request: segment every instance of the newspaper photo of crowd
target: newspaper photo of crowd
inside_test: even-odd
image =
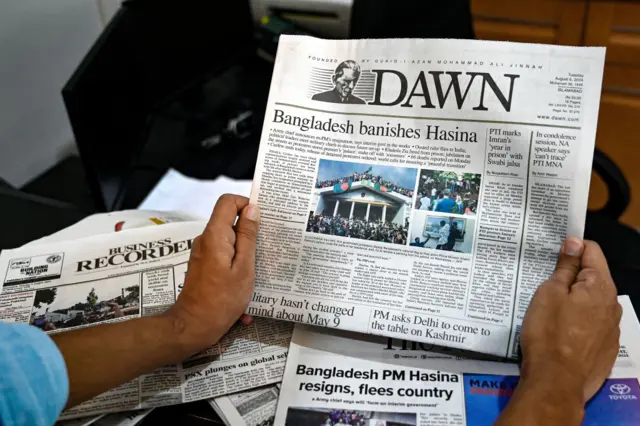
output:
[[[327,216],[310,212],[309,219],[307,225],[307,232],[309,232],[353,238],[388,243],[406,245],[409,223],[407,219],[403,226],[388,222],[374,221],[367,221],[360,219],[351,219],[338,216]]]
[[[358,182],[362,182],[382,192],[391,192],[400,194],[410,198],[414,196],[413,184],[414,186],[415,171],[408,181],[405,181],[405,177],[404,170],[414,171],[416,169],[408,169],[389,166],[372,165],[368,164],[326,160],[320,160],[318,179],[315,185],[316,189],[340,186],[344,184],[352,184]],[[321,176],[326,169],[341,170],[336,176]]]
[[[415,413],[394,413],[373,411],[342,409],[308,408],[299,408],[291,407],[288,411],[286,421],[287,426],[313,425],[322,426],[334,426],[338,425],[359,426],[381,425],[406,426],[415,426],[417,422],[417,417]]]
[[[93,283],[87,283],[36,290],[30,324],[35,326],[45,331],[50,331],[84,325],[88,325],[126,316],[138,315],[140,311],[140,286],[136,283],[124,283],[116,279],[105,282],[101,282],[99,288]]]
[[[321,159],[319,165],[315,188],[315,201],[308,219],[306,232],[388,243],[406,245],[413,192],[417,175],[417,169],[401,167],[347,162]]]
[[[420,171],[415,208],[419,210],[468,215],[476,215],[478,206],[479,194],[481,183],[481,175],[478,174],[431,170],[424,169]]]

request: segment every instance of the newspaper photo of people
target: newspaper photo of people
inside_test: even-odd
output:
[[[331,83],[334,87],[329,90],[318,92],[311,97],[312,100],[326,102],[348,104],[366,104],[365,100],[353,94],[361,75],[361,67],[355,60],[347,60],[340,63],[335,69],[329,79],[321,85],[317,80],[313,82],[313,86],[320,88],[327,84]]]
[[[481,184],[481,174],[461,173],[450,171],[443,171],[423,169],[420,172],[415,208],[419,210],[468,215],[476,215],[478,206],[480,188]]]
[[[415,426],[417,423],[417,417],[415,413],[400,413],[373,411],[341,409],[317,408],[303,408],[292,407],[288,409],[285,426],[292,426],[308,425],[327,426],[345,425],[352,426]]]
[[[107,282],[103,282],[98,286],[93,283],[88,283],[37,290],[35,295],[30,323],[45,331],[50,331],[79,326],[92,324],[132,315],[138,315],[140,311],[140,288],[138,284],[122,282],[117,279],[112,279]]]
[[[412,198],[414,194],[413,188],[415,184],[417,169],[329,160],[320,160],[313,198],[312,205],[307,224],[307,232],[396,244],[406,245]]]
[[[462,253],[471,253],[473,244],[473,238],[475,223],[475,219],[461,217],[448,215],[436,215],[423,211],[419,210],[414,212],[412,222],[414,225],[411,232],[411,240],[409,246]]]

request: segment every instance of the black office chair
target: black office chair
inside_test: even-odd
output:
[[[585,238],[595,241],[600,245],[607,259],[614,280],[618,289],[619,294],[628,294],[634,306],[635,311],[640,313],[640,288],[637,277],[640,270],[639,260],[640,248],[640,233],[633,229],[617,221],[626,209],[631,199],[630,186],[621,171],[610,158],[600,151],[596,149],[593,162],[593,170],[600,176],[607,186],[609,196],[606,205],[597,211],[588,211],[585,229]]]

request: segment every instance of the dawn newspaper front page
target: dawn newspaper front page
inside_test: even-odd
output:
[[[568,235],[583,236],[604,61],[605,48],[555,46],[464,40],[323,40],[300,36],[281,36],[266,113],[251,199],[261,207],[262,220],[258,238],[255,293],[247,314],[459,348],[510,358],[516,357],[520,325],[532,294],[553,270],[562,241]]]

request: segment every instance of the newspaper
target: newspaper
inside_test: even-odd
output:
[[[216,398],[208,401],[212,407],[227,426],[238,426],[242,425],[251,426],[273,426],[280,385],[276,385]]]
[[[248,314],[447,346],[515,358],[518,331],[533,292],[552,272],[563,237],[583,235],[599,104],[605,49],[462,40],[327,40],[283,35],[280,39],[250,200],[261,207],[262,221],[258,237],[255,292]]]
[[[459,356],[460,350],[436,351],[431,345],[363,335],[298,325],[294,331],[276,414],[275,425],[339,425],[339,418],[346,425],[399,425],[438,426],[447,425],[490,426],[495,421],[516,387],[519,374],[517,364],[467,359]],[[614,367],[608,380],[587,406],[584,424],[605,424],[609,426],[627,426],[640,424],[640,327],[631,303],[626,295],[619,298],[624,311],[621,323],[621,347]]]
[[[0,297],[0,321],[29,323],[51,334],[104,323],[112,323],[163,312],[174,303],[183,286],[192,242],[205,226],[201,220],[128,230],[123,232],[97,235],[78,240],[57,242],[3,251],[0,257],[0,271],[3,287]],[[175,366],[166,366],[122,385],[62,413],[61,420],[113,412],[149,408],[211,398],[226,394],[280,382],[292,329],[292,324],[258,317],[252,326],[235,326],[215,345]]]
[[[94,426],[134,426],[142,421],[146,417],[150,414],[153,409],[143,409],[130,412],[115,413],[103,416],[94,423]]]
[[[102,415],[82,417],[59,421],[55,423],[55,426],[85,426],[94,425],[100,419],[106,416],[106,414],[102,414]]]
[[[89,236],[123,231],[133,229],[170,223],[199,220],[200,218],[193,214],[179,211],[130,210],[95,214],[51,235],[32,241],[24,246],[33,246],[39,244],[50,243],[68,240],[73,240]]]
[[[169,169],[162,178],[139,206],[138,209],[167,211],[182,210],[204,219],[209,218],[219,197],[226,193],[241,195],[248,197],[251,189],[251,180],[237,180],[222,176],[212,180],[201,180],[188,177],[173,169]]]
[[[153,409],[143,409],[128,412],[124,412],[84,417],[67,420],[63,420],[56,423],[56,426],[87,426],[91,425],[98,426],[134,426],[142,421]]]

